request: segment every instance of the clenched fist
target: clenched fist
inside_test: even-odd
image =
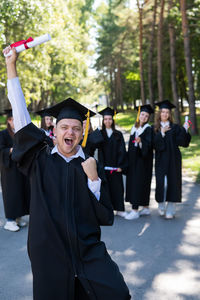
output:
[[[95,159],[92,157],[89,158],[85,161],[81,163],[82,166],[84,171],[87,176],[91,181],[95,181],[98,180],[97,167]]]

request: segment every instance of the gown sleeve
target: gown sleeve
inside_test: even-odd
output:
[[[147,156],[149,153],[149,152],[152,148],[152,131],[151,127],[147,127],[143,134],[140,136],[142,144],[141,152],[143,157]]]
[[[28,175],[35,157],[40,149],[44,147],[46,135],[32,123],[31,124],[31,119],[27,109],[25,99],[21,87],[20,82],[18,76],[17,78],[10,79],[7,84],[8,90],[8,97],[12,107],[14,121],[15,131],[12,158],[17,163],[20,170],[26,175]]]
[[[176,142],[177,146],[188,147],[190,143],[191,140],[191,136],[189,132],[187,132],[185,128],[181,126],[177,125],[176,126]]]
[[[94,194],[90,191],[91,196],[94,209],[99,225],[106,225],[108,226],[113,224],[114,218],[113,209],[111,203],[111,199],[110,201],[109,194],[106,179],[103,167],[98,164],[97,163],[98,175],[101,180],[100,198],[101,199],[97,200]]]
[[[120,143],[118,151],[118,162],[117,167],[122,169],[124,172],[127,168],[128,164],[128,160],[126,151],[125,142],[122,134],[120,131]]]
[[[47,146],[45,133],[38,128],[32,123],[30,123],[24,127],[17,132],[14,137],[14,142],[12,155],[12,159],[17,162],[19,169],[26,175],[28,175],[31,169],[34,159],[40,151],[43,148]]]
[[[11,148],[6,145],[6,142],[2,131],[0,134],[0,166],[7,168],[11,167],[10,166],[10,162],[11,158],[10,150]]]

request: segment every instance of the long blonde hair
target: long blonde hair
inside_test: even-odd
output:
[[[156,113],[155,118],[154,127],[154,131],[156,132],[160,131],[161,123],[160,125],[161,121],[161,110],[160,110]],[[169,110],[169,116],[168,121],[171,123],[173,123],[173,120],[171,110]]]

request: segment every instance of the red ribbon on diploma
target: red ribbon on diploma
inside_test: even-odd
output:
[[[131,142],[134,143],[136,142],[136,138]]]
[[[22,40],[14,43],[10,45],[11,47],[12,48],[17,47],[24,44],[25,48],[28,49],[29,49],[28,45],[26,44],[34,40],[32,37],[30,37],[26,40]]]

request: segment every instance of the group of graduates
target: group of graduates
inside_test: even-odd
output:
[[[172,219],[175,215],[175,203],[181,202],[181,155],[178,146],[188,147],[191,138],[188,132],[188,122],[182,127],[172,123],[171,109],[176,107],[170,102],[166,100],[155,104],[161,108],[157,113],[155,126],[150,126],[148,122],[150,116],[154,111],[150,105],[143,105],[138,108],[138,116],[135,124],[131,130],[127,154],[123,136],[121,132],[115,129],[115,124],[114,117],[115,111],[109,107],[99,112],[103,116],[102,129],[93,130],[90,122],[86,144],[82,151],[89,156],[94,156],[95,150],[98,149],[98,161],[104,169],[108,185],[111,202],[116,214],[128,220],[136,219],[143,215],[150,215],[149,207],[153,162],[153,149],[155,149],[156,194],[155,198],[158,203],[158,210],[159,214],[167,219]],[[7,116],[7,129],[0,132],[0,151],[1,173],[1,180],[5,212],[7,221],[3,228],[13,231],[17,231],[26,224],[20,217],[29,213],[30,191],[28,180],[19,170],[16,164],[11,157],[13,147],[14,127],[12,109],[9,109],[4,112]],[[44,109],[35,113],[41,116],[41,129],[46,133],[46,141],[51,148],[56,144],[56,137],[54,134],[54,128],[53,119],[48,110]],[[124,197],[124,186],[122,174],[126,175],[126,201],[132,204],[132,209],[129,213],[125,212]],[[83,128],[85,131],[86,121],[83,121]],[[12,185],[12,189],[8,188]],[[142,207],[141,211],[138,207]]]
[[[188,131],[189,127],[188,121],[182,126],[173,123],[171,110],[176,107],[168,100],[164,100],[155,104],[159,109],[156,115],[156,121],[152,127],[148,122],[151,114],[155,111],[149,104],[138,107],[138,114],[136,122],[131,131],[127,153],[124,140],[122,133],[115,128],[115,111],[109,107],[99,112],[103,117],[102,128],[97,135],[98,129],[89,134],[90,143],[87,149],[89,154],[93,155],[95,149],[98,149],[98,161],[104,168],[109,189],[109,193],[113,208],[116,214],[128,220],[136,219],[143,215],[150,215],[149,207],[152,175],[154,150],[155,150],[155,163],[156,189],[155,198],[158,203],[158,212],[160,216],[164,216],[167,219],[173,219],[175,215],[175,204],[181,202],[181,190],[182,186],[181,179],[181,154],[178,146],[188,147],[191,139],[191,137]],[[124,202],[124,187],[122,175],[126,175],[126,191],[125,201],[131,203],[132,207],[131,211],[126,212]],[[143,209],[139,210],[140,206]]]
[[[12,114],[7,117],[7,129],[0,133],[0,156],[2,188],[7,223],[12,222],[13,226],[20,227],[21,216],[29,214],[28,250],[33,276],[33,300],[88,300],[111,300],[127,300],[131,298],[128,288],[118,267],[108,254],[105,244],[101,239],[101,231],[100,226],[109,226],[113,224],[114,216],[113,209],[119,215],[131,220],[142,214],[149,214],[149,196],[152,173],[153,149],[155,149],[156,187],[156,199],[159,204],[159,213],[169,218],[173,218],[175,212],[173,204],[181,201],[181,156],[178,146],[188,147],[190,140],[187,123],[182,127],[173,123],[171,117],[171,104],[168,100],[157,104],[160,108],[157,121],[153,127],[148,124],[149,117],[153,110],[150,105],[140,106],[138,114],[139,118],[132,128],[127,155],[123,136],[121,132],[115,129],[114,110],[109,107],[99,112],[103,117],[102,130],[89,131],[89,117],[95,114],[71,98],[38,112],[42,118],[42,128],[40,129],[32,123],[26,104],[16,69],[17,55],[13,48],[13,54],[6,59],[8,82],[8,97],[12,107]],[[126,185],[126,201],[132,202],[132,210],[128,214],[124,210],[124,190],[122,173],[127,176]],[[98,162],[92,157],[98,148]],[[56,127],[52,128],[52,117],[56,118]],[[17,204],[16,208],[9,210],[13,203]],[[5,54],[11,51],[9,47],[4,50]],[[139,212],[139,206],[143,206],[143,210]],[[15,193],[18,188],[19,194]]]

